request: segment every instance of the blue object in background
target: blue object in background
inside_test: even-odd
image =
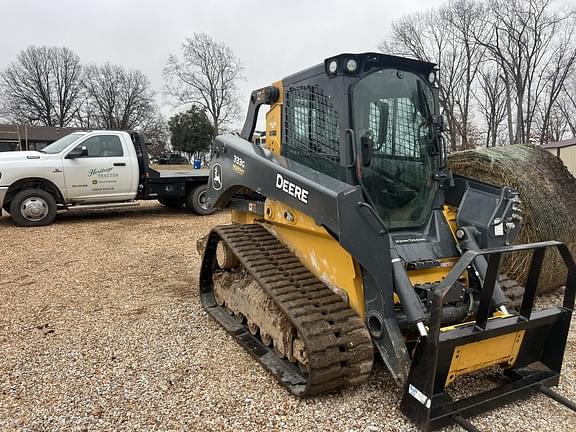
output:
[[[193,165],[194,169],[200,169],[201,167],[201,160],[199,159],[195,159]]]

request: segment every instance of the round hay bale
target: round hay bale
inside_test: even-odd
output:
[[[453,173],[498,186],[511,186],[520,193],[524,220],[522,229],[514,243],[519,244],[550,240],[558,240],[564,242],[576,257],[576,180],[569,172],[560,159],[538,146],[532,145],[512,145],[512,146],[464,151],[451,154],[448,159],[448,164]],[[538,294],[552,291],[565,285],[567,271],[556,248],[548,248],[539,282]],[[511,278],[525,284],[530,264],[531,254],[519,253],[509,255],[504,262],[502,271]]]

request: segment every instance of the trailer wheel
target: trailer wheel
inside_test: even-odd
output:
[[[217,210],[214,208],[208,209],[206,200],[207,196],[207,185],[200,185],[193,189],[188,192],[186,199],[186,206],[189,211],[192,211],[200,215],[208,215],[212,214]]]
[[[41,189],[25,189],[17,193],[10,203],[10,214],[16,225],[26,227],[41,226],[48,225],[54,221],[57,211],[57,205],[53,196],[48,192]]]
[[[176,198],[159,198],[158,200],[160,204],[168,208],[179,209],[182,207],[184,203],[183,200]]]

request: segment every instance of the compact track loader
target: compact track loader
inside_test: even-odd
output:
[[[247,118],[240,136],[217,136],[213,148],[208,194],[211,207],[232,207],[232,224],[214,227],[202,243],[203,253],[199,290],[204,308],[290,392],[302,397],[364,382],[370,374],[375,352],[379,354],[402,391],[401,411],[424,431],[455,423],[474,431],[468,417],[539,391],[575,410],[576,405],[549,389],[558,383],[575,298],[576,266],[566,246],[556,241],[511,246],[521,227],[521,203],[517,192],[453,175],[447,170],[438,92],[438,72],[434,64],[375,53],[336,55],[319,64],[252,93]],[[542,310],[532,310],[545,252],[553,247],[560,252],[568,272],[563,305]],[[507,291],[518,286],[499,272],[503,257],[511,251],[531,254],[531,266],[521,306],[515,311],[508,304]],[[459,400],[449,394],[451,384],[462,376],[491,368],[502,378],[499,386]],[[260,106],[267,105],[265,143],[252,143]]]

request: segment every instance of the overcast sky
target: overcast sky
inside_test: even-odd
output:
[[[170,53],[179,54],[182,43],[195,32],[205,32],[230,46],[243,63],[246,80],[240,84],[245,102],[252,90],[267,85],[289,74],[321,62],[327,57],[342,52],[375,51],[377,44],[388,31],[393,20],[407,13],[424,10],[441,4],[442,0],[334,0],[330,1],[296,0],[279,3],[271,1],[241,0],[236,1],[156,0],[2,0],[2,23],[0,27],[0,69],[14,61],[19,51],[30,45],[67,46],[77,53],[84,64],[109,62],[140,70],[147,75],[158,94],[158,100],[166,116],[173,112],[160,95],[164,84],[162,70]]]

